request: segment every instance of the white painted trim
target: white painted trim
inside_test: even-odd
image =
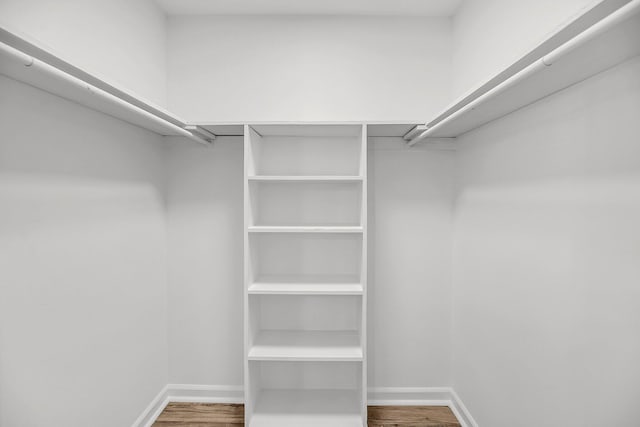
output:
[[[462,427],[479,427],[462,401],[455,391],[450,387],[379,387],[379,388],[368,388],[368,405],[388,405],[397,406],[416,405],[439,406],[448,406],[454,414],[460,423]]]
[[[367,398],[368,405],[395,405],[399,406],[414,405],[443,406],[449,406],[451,396],[450,389],[446,387],[376,387],[368,389]]]
[[[206,403],[244,403],[244,386],[217,385],[182,384],[169,384],[167,387],[167,394],[170,402],[183,402]]]
[[[413,405],[448,406],[459,421],[462,427],[479,427],[458,395],[451,387],[375,387],[367,389],[367,405],[393,405],[400,406]],[[167,405],[170,402],[210,403],[244,403],[244,386],[216,385],[188,384],[168,384],[157,395],[131,427],[150,427]]]
[[[478,423],[474,419],[454,389],[451,389],[451,403],[450,407],[452,411],[463,427],[478,427]]]
[[[195,384],[168,384],[166,388],[170,391],[184,390],[197,391],[208,391],[223,392],[227,391],[236,392],[243,392],[243,386],[241,385],[234,386],[228,385],[217,385]]]
[[[141,414],[132,425],[132,427],[151,427],[151,426],[165,408],[169,402],[167,392],[169,386],[164,386],[158,394],[144,410]]]

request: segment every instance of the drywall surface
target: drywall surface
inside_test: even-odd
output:
[[[409,150],[401,139],[372,141],[369,163],[370,206],[369,355],[369,387],[421,387],[450,385],[450,248],[453,151],[428,151],[421,147]],[[169,237],[170,281],[169,303],[170,383],[241,386],[243,355],[243,237],[243,155],[241,138],[218,138],[212,148],[174,144],[169,151],[168,223]]]
[[[26,426],[111,427],[130,425],[167,382],[166,293],[166,235],[162,194],[163,178],[163,150],[158,136],[4,77],[0,77],[0,126],[1,130],[0,155],[0,426]]]
[[[464,0],[453,19],[453,40],[452,44],[453,70],[452,95],[457,98],[483,83],[522,56],[573,18],[597,3],[597,0],[539,0],[535,1],[525,0]]]
[[[0,5],[0,25],[35,39],[49,47],[60,57],[77,66],[102,77],[108,82],[130,90],[149,100],[162,106],[166,105],[166,46],[165,15],[152,0],[64,0],[1,0]]]
[[[371,248],[369,252],[368,325],[369,387],[425,387],[450,385],[451,283],[451,235],[453,167],[455,152],[432,150],[420,145],[410,149],[402,139],[371,138],[369,158],[369,236]]]
[[[169,383],[188,384],[241,385],[243,376],[243,219],[243,137],[219,137],[211,147],[171,144],[168,153],[168,183],[167,196],[169,264]]]
[[[640,153],[638,112],[640,108],[640,58],[636,58],[460,138],[454,230],[454,387],[480,425],[492,427],[558,425],[574,426],[636,425],[640,417],[640,409],[636,403],[640,392],[640,262]]]
[[[451,31],[450,20],[445,18],[371,17],[249,16],[171,16],[168,20],[168,69],[169,109],[191,121],[364,121],[415,120],[424,122],[446,104],[450,99]]]

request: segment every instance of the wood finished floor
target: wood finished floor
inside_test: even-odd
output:
[[[244,426],[244,404],[174,403],[170,403],[161,414],[152,427],[239,427]],[[368,427],[461,427],[454,415],[448,407],[408,406],[368,406]]]

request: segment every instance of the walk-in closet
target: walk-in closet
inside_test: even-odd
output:
[[[640,426],[640,110],[640,0],[0,0],[0,427],[551,427]]]

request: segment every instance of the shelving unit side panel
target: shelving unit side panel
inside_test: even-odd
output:
[[[261,158],[262,148],[262,138],[250,125],[245,125],[245,129],[244,136],[248,146],[246,147],[250,155],[246,159],[248,163],[247,173],[245,177],[247,179],[258,174],[259,166],[259,159]]]
[[[248,286],[252,282],[251,265],[251,250],[250,246],[248,228],[252,222],[251,214],[252,210],[250,199],[249,184],[248,177],[256,172],[253,163],[251,134],[251,130],[248,125],[244,125],[244,135],[243,144],[244,156],[243,163],[244,167],[243,186],[243,206],[244,217],[243,240],[243,283],[244,349],[244,382],[245,418],[249,424],[253,414],[256,380],[253,376],[249,364],[248,353],[252,345],[252,341],[250,338],[250,319]]]
[[[244,253],[244,281],[243,285],[244,297],[244,356],[245,388],[245,419],[250,421],[255,411],[255,401],[259,385],[259,376],[250,368],[248,354],[255,341],[253,334],[257,329],[256,319],[259,317],[251,314],[248,288],[255,279],[255,249],[249,236],[249,229],[254,221],[254,210],[255,202],[254,197],[250,190],[250,184],[249,177],[256,174],[258,162],[260,155],[262,138],[250,125],[244,125]]]
[[[361,335],[361,346],[363,354],[362,369],[361,374],[362,392],[360,400],[361,406],[361,414],[363,427],[367,426],[367,323],[367,315],[368,271],[368,127],[364,123],[362,126],[360,159],[360,174],[362,178],[361,205],[361,225],[363,229],[362,238],[362,246],[360,278],[363,288],[361,312],[361,323],[360,327]]]

